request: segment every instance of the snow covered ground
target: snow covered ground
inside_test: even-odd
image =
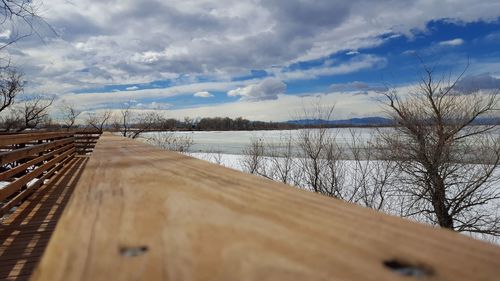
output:
[[[206,153],[196,152],[194,153],[188,153],[188,155],[203,160],[213,163],[225,166],[226,167],[231,168],[242,171],[244,170],[241,164],[241,161],[243,157],[243,155],[233,154],[211,153]]]
[[[0,181],[0,191],[2,189],[9,184],[10,184],[10,182],[4,181]]]
[[[34,184],[40,179],[37,178],[33,178],[35,179],[31,179],[26,185],[28,187],[32,186]],[[4,188],[12,182],[4,181],[0,181],[0,190]],[[45,183],[49,180],[45,180],[44,183]]]

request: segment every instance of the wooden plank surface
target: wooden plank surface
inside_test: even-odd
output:
[[[141,143],[116,136],[103,135],[97,145],[59,222],[32,280],[231,280],[421,280],[500,280],[500,247],[479,241],[448,231],[410,222],[253,176],[248,175],[175,153],[163,151]]]

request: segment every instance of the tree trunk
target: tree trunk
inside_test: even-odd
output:
[[[449,214],[448,209],[446,205],[446,196],[444,180],[437,173],[433,173],[431,180],[432,203],[438,222],[441,227],[446,228],[453,230],[454,228],[453,219],[451,215]]]

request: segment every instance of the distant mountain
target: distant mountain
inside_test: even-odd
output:
[[[355,118],[340,120],[334,120],[312,119],[308,119],[292,120],[286,122],[292,124],[305,125],[320,125],[343,126],[373,126],[392,125],[393,121],[389,119],[381,117],[366,117],[362,118]]]

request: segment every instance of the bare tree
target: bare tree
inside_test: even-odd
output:
[[[112,115],[112,113],[110,110],[106,110],[98,114],[99,113],[93,112],[89,112],[87,117],[86,122],[88,126],[95,129],[96,130],[100,133],[102,133],[105,127],[107,126],[110,119]]]
[[[1,50],[25,37],[32,35],[33,33],[38,34],[36,27],[45,26],[55,33],[53,29],[38,15],[37,10],[36,1],[28,0],[0,0],[0,26],[5,33],[5,38],[0,43],[0,50]],[[44,99],[32,98],[21,106],[9,112],[8,116],[3,118],[2,123],[5,130],[15,129],[19,131],[38,126],[43,120],[47,121],[48,115],[44,113],[46,110],[45,105],[50,106],[53,101],[43,104],[48,100]],[[17,95],[23,91],[24,85],[23,77],[21,73],[11,65],[10,60],[2,58],[2,66],[0,66],[0,90],[2,94],[0,104],[0,112],[8,108],[13,104]]]
[[[324,106],[319,102],[308,108],[304,108],[303,119],[312,120],[321,124],[315,129],[300,129],[297,144],[300,150],[299,164],[303,175],[302,187],[312,189],[312,191],[335,197],[339,197],[340,184],[341,184],[339,171],[336,168],[340,162],[338,162],[340,153],[339,148],[335,142],[336,136],[334,131],[328,128],[326,122],[330,121],[333,117],[334,106]]]
[[[37,7],[37,1],[27,0],[0,0],[0,26],[5,33],[5,40],[0,41],[0,51],[18,41],[35,33],[39,36],[37,29],[43,25],[48,28],[51,32],[55,33],[51,26],[38,14]],[[0,108],[0,112],[12,105],[16,97],[23,89],[24,83],[22,74],[11,65],[10,59],[7,58],[0,68],[0,89],[2,93]],[[36,118],[31,122],[35,122]]]
[[[333,137],[324,146],[321,158],[319,161],[320,167],[321,165],[319,176],[319,192],[323,194],[344,200],[350,202],[355,202],[357,189],[352,190],[347,188],[345,184],[346,176],[346,165],[344,159],[343,160],[344,153],[342,149]]]
[[[11,109],[9,109],[6,114],[1,114],[3,115],[1,119],[1,130],[5,132],[15,131],[17,129],[22,127],[22,121],[20,117],[20,113],[15,110]]]
[[[277,144],[270,144],[266,147],[269,152],[269,172],[269,177],[286,184],[298,185],[299,181],[297,178],[296,164],[294,160],[294,152],[293,150],[294,140],[291,134],[287,136],[281,135],[280,138],[280,142]]]
[[[129,137],[134,139],[138,137],[143,133],[154,128],[158,125],[162,123],[162,117],[156,112],[145,112],[141,113],[138,113],[134,119],[134,130],[130,132]]]
[[[35,1],[27,0],[0,0],[0,26],[5,33],[7,39],[0,41],[0,50],[1,50],[23,38],[35,33],[37,33],[35,29],[35,23],[42,23],[48,27],[53,31],[52,29],[37,13]],[[1,90],[0,113],[12,105],[17,95],[23,91],[24,86],[23,75],[11,65],[10,59],[5,59],[0,67],[0,92]],[[23,130],[32,126],[36,126],[40,115],[36,113],[37,109],[32,107],[40,107],[40,103],[32,104],[28,101],[25,108],[27,111],[23,113],[17,112],[12,112],[2,121],[4,129],[8,127]],[[22,114],[25,118],[24,122],[20,122],[16,117],[23,118]]]
[[[126,103],[124,108],[120,111],[121,120],[121,124],[117,125],[120,124],[118,122],[116,127],[120,127],[120,126],[121,125],[121,131],[122,136],[126,137],[128,136],[131,124],[131,117],[132,113],[130,109],[131,109],[131,105],[130,103]]]
[[[55,33],[51,26],[41,17],[39,16],[37,8],[37,1],[27,0],[0,0],[0,24],[8,33],[8,39],[4,42],[0,43],[0,50],[20,40],[33,34],[37,35],[41,38],[38,32],[38,27],[44,26],[48,28],[51,32]]]
[[[211,148],[207,150],[207,155],[208,156],[204,157],[204,160],[220,165],[222,165],[224,164],[223,159],[223,154],[220,148],[218,146],[217,148],[211,147]]]
[[[0,69],[0,89],[1,93],[0,112],[1,112],[13,104],[15,99],[18,94],[22,92],[24,85],[22,78],[22,74],[13,68],[9,65]]]
[[[184,123],[186,127],[186,129],[191,130],[193,128],[195,120],[189,117],[184,117]]]
[[[215,150],[217,151],[212,152],[211,157],[212,162],[219,165],[223,165],[223,155],[221,151],[219,150]]]
[[[122,136],[129,137],[134,139],[138,137],[143,133],[156,127],[160,126],[164,123],[163,119],[158,112],[154,111],[150,112],[137,112],[133,110],[131,105],[127,103],[124,108],[120,112],[121,122],[115,122],[114,128],[115,127],[121,131]]]
[[[66,103],[63,103],[60,107],[61,115],[62,113],[63,121],[64,125],[68,131],[72,129],[76,122],[76,120],[81,113],[81,111],[77,110],[74,105]]]
[[[147,141],[152,144],[161,148],[182,153],[186,153],[193,144],[194,143],[192,137],[185,135],[177,135],[173,133],[169,132],[156,132],[147,138]]]
[[[461,91],[458,86],[465,71],[455,79],[447,78],[437,79],[432,69],[424,65],[424,73],[418,86],[408,95],[404,96],[394,90],[384,93],[388,111],[397,126],[394,130],[379,135],[385,147],[384,154],[388,159],[395,162],[400,173],[398,191],[403,203],[401,209],[402,214],[423,218],[442,227],[458,231],[496,235],[500,235],[500,218],[495,205],[500,197],[500,190],[496,185],[499,179],[497,169],[500,162],[500,144],[494,131],[495,125],[479,125],[475,124],[480,118],[491,117],[496,109],[498,98],[498,91]]]
[[[297,166],[303,178],[298,181],[300,186],[307,189],[311,189],[316,192],[375,209],[383,209],[386,205],[386,201],[395,171],[394,165],[389,161],[379,161],[374,159],[377,146],[372,141],[363,139],[357,130],[350,130],[350,140],[348,135],[341,136],[346,140],[345,144],[338,141],[339,130],[328,128],[328,121],[332,119],[334,107],[322,105],[318,103],[305,110],[302,119],[311,120],[320,124],[317,128],[300,130],[296,141],[300,151]]]
[[[363,135],[360,129],[351,129],[349,131],[349,141],[346,142],[346,149],[350,155],[347,157],[352,160],[349,161],[349,165],[346,169],[346,176],[349,180],[346,184],[351,196],[350,201],[373,209],[391,211],[391,207],[386,206],[390,203],[387,199],[391,196],[392,188],[396,172],[396,165],[391,161],[383,160],[383,155],[379,154],[380,151],[378,142],[374,135],[370,134],[369,136]]]
[[[33,129],[39,127],[43,124],[48,123],[49,119],[49,109],[52,104],[54,100],[54,97],[49,97],[41,95],[34,95],[36,96],[31,96],[25,99],[18,107],[14,109],[15,115],[20,120],[19,124],[20,126],[15,130],[18,132],[28,129]]]
[[[265,164],[264,153],[264,140],[261,138],[253,138],[248,146],[244,149],[243,154],[244,155],[241,161],[241,165],[244,171],[252,174],[256,174],[267,177]]]

